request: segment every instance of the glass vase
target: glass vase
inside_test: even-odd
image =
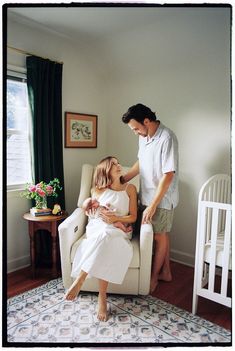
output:
[[[36,202],[36,209],[46,209],[47,207],[47,198],[45,195],[44,197],[40,197],[35,200]]]

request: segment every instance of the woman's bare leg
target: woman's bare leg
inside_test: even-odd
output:
[[[98,309],[97,318],[101,321],[107,321],[108,317],[107,310],[107,298],[106,291],[107,293],[108,282],[103,280],[99,279],[99,288],[98,305]]]
[[[79,275],[72,284],[68,290],[65,295],[65,299],[70,300],[74,300],[77,296],[79,293],[83,283],[85,280],[88,273],[81,271]]]

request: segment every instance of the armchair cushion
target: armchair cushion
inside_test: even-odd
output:
[[[109,283],[108,292],[124,294],[136,294],[147,295],[149,292],[151,267],[152,253],[153,235],[152,226],[148,224],[140,225],[141,219],[140,213],[138,213],[138,219],[134,227],[134,231],[131,243],[133,246],[133,256],[130,265],[122,285]],[[78,207],[65,221],[61,223],[58,229],[59,233],[61,264],[63,283],[65,288],[69,288],[72,283],[71,272],[72,264],[77,248],[84,238],[84,234],[86,230],[87,218],[84,212],[80,207],[85,199],[90,196],[91,185],[93,176],[94,166],[85,164],[82,169],[80,193],[78,200]],[[82,288],[83,291],[98,291],[98,279],[92,278],[85,281]],[[137,187],[137,192],[139,189],[139,178],[138,176],[130,181]],[[124,167],[124,173],[128,172],[128,168]]]

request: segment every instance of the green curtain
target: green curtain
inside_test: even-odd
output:
[[[38,57],[32,56],[26,57],[27,77],[27,82],[30,106],[32,114],[33,138],[34,166],[34,171],[35,183],[42,181],[48,182],[55,178],[59,178],[62,190],[58,192],[58,198],[48,197],[48,207],[52,209],[55,203],[59,203],[62,209],[65,209],[64,183],[63,162],[62,118],[62,64]],[[51,237],[46,231],[38,231],[36,239],[36,243],[37,250],[40,254],[38,260],[40,264],[51,264]]]
[[[63,164],[62,119],[62,64],[38,57],[32,56],[26,57],[27,75],[27,80],[29,99],[32,114],[33,134],[34,164],[34,168],[35,182],[43,181],[48,182],[54,178],[58,178],[63,189],[58,192],[58,198],[48,197],[48,205],[51,209],[54,203],[59,203],[62,209],[65,209],[64,183]]]

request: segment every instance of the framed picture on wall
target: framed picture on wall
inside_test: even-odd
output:
[[[69,112],[65,112],[65,147],[70,148],[97,148],[97,115],[93,115],[80,113]]]

